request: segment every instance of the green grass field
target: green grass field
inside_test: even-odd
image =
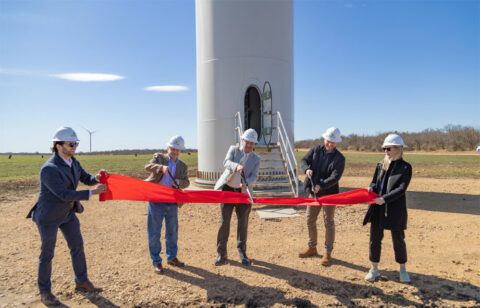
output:
[[[410,154],[406,153],[404,158],[413,165],[414,176],[432,178],[457,178],[480,179],[480,155],[425,154]],[[50,156],[45,154],[43,159],[40,155],[15,155],[10,159],[5,155],[0,155],[0,190],[7,190],[37,187],[38,175],[41,166]],[[152,155],[110,155],[76,155],[85,169],[92,174],[101,168],[108,170],[109,172],[144,178],[148,175],[143,168],[145,163],[151,159]],[[372,176],[375,164],[382,159],[383,154],[377,153],[355,153],[349,152],[345,154],[347,161],[344,176]],[[197,167],[197,153],[192,153],[188,156],[185,152],[181,157],[193,172]],[[295,154],[299,163],[306,151],[300,150]]]
[[[466,155],[413,153],[406,153],[403,158],[412,165],[414,176],[433,178],[463,178],[480,179],[480,155]],[[345,152],[346,161],[345,176],[372,176],[374,169],[376,163],[381,161],[384,155],[381,153]],[[306,153],[306,151],[298,151],[296,155],[298,163]]]
[[[115,173],[147,177],[148,173],[144,170],[144,166],[152,157],[152,155],[139,155],[136,157],[133,155],[77,155],[76,157],[87,171],[93,174],[100,169],[105,169]],[[38,177],[39,171],[43,163],[49,159],[50,155],[44,155],[44,159],[39,155],[15,155],[10,159],[5,155],[0,155],[0,183],[5,181],[26,180],[34,179]],[[196,168],[197,162],[197,153],[192,153],[191,155],[183,154],[181,158],[190,168]]]

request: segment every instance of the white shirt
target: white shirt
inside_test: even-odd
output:
[[[230,177],[227,183],[227,185],[233,188],[240,188],[241,180],[241,173],[237,171],[235,171]],[[239,165],[242,165],[242,167],[247,160],[250,153],[244,153],[244,155],[241,159],[239,163]]]
[[[72,167],[73,160],[70,158],[67,160],[60,156],[65,163],[70,167]]]

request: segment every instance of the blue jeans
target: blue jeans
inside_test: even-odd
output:
[[[165,236],[166,251],[167,261],[171,260],[177,257],[178,248],[177,244],[178,240],[178,209],[176,203],[161,203],[149,202],[148,207],[148,218],[147,222],[148,240],[149,250],[153,265],[162,264],[162,258],[160,257],[161,249],[161,230],[163,221],[165,218],[165,227],[166,231]]]
[[[74,270],[76,283],[82,283],[88,279],[87,272],[87,268],[82,237],[80,229],[80,224],[78,219],[73,213],[67,222],[57,225],[45,225],[37,224],[41,240],[41,252],[39,257],[38,280],[38,285],[40,293],[47,293],[51,292],[51,283],[52,263],[56,242],[58,229],[60,229],[62,232],[70,250],[73,268]]]

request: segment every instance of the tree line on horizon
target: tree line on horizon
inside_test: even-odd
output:
[[[418,132],[400,132],[396,131],[379,133],[375,135],[363,135],[351,134],[347,136],[342,136],[342,142],[338,144],[339,149],[357,151],[378,152],[382,151],[381,146],[386,136],[390,133],[397,133],[401,135],[407,146],[406,151],[468,151],[475,150],[480,144],[480,129],[469,126],[455,125],[450,124],[441,129],[428,129]],[[295,142],[295,148],[310,148],[321,143],[321,138],[305,140]]]
[[[112,150],[100,151],[84,152],[82,151],[75,154],[78,155],[134,155],[136,156],[139,155],[151,154],[159,152],[162,153],[167,153],[166,149],[125,149],[121,150]],[[0,155],[9,155],[13,154],[18,155],[40,155],[44,156],[53,154],[50,152],[40,152],[8,152],[0,153]],[[198,149],[192,149],[188,148],[181,152],[185,155],[191,155],[191,153],[196,153]]]
[[[381,146],[385,137],[390,133],[397,133],[401,135],[407,145],[406,151],[471,151],[476,149],[480,144],[480,129],[469,126],[455,125],[448,125],[441,129],[428,129],[418,132],[400,132],[396,131],[379,133],[375,135],[365,135],[351,134],[347,136],[342,136],[342,143],[338,144],[339,149],[355,151],[376,152],[382,152]],[[151,154],[157,152],[165,153],[166,149],[124,149],[120,150],[85,152],[80,152],[79,155],[134,155]],[[296,141],[295,148],[309,148],[322,143],[321,138]],[[9,155],[13,154],[20,155],[48,155],[52,153],[44,152],[24,152],[20,153],[6,152],[0,154],[5,155]],[[183,151],[185,155],[189,155],[198,151],[197,149],[190,148]]]

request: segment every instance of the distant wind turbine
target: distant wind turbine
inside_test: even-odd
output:
[[[93,131],[86,128],[82,126],[89,134],[90,150],[90,154],[92,151],[92,136],[95,132],[99,131],[97,130]]]

